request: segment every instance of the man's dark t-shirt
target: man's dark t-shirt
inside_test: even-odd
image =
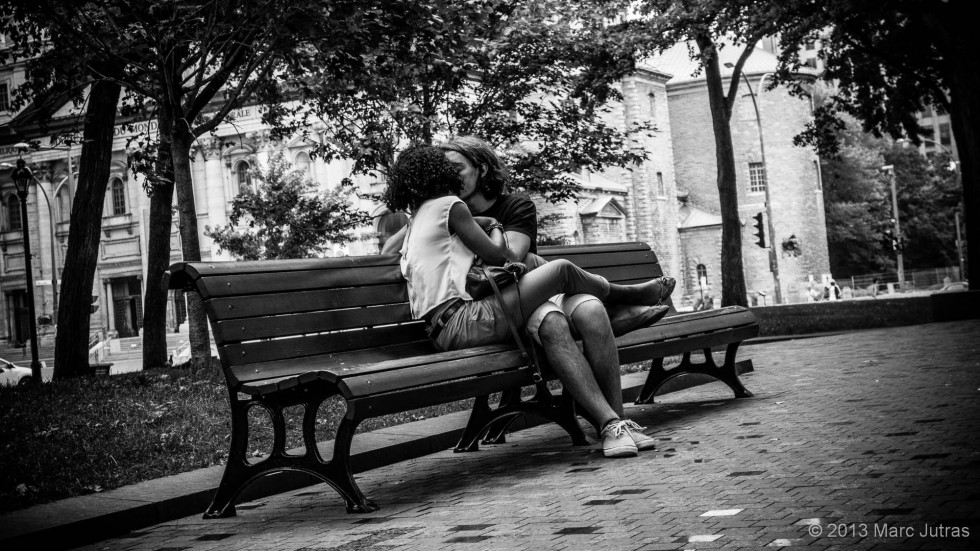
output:
[[[513,231],[527,235],[530,239],[530,253],[537,253],[536,241],[537,227],[536,208],[533,202],[528,199],[511,195],[500,195],[491,207],[480,213],[472,213],[476,216],[492,217],[504,226],[504,231]]]

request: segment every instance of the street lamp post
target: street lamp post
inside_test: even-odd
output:
[[[894,239],[897,264],[897,271],[900,290],[904,291],[905,287],[903,258],[903,242],[900,227],[899,212],[897,200],[896,186],[895,182],[896,178],[893,165],[885,165],[880,169],[890,175],[890,185],[893,207],[894,235]]]
[[[21,228],[23,236],[25,259],[25,268],[29,314],[29,328],[31,340],[31,365],[32,377],[35,383],[41,383],[41,366],[38,360],[37,333],[36,328],[36,313],[34,301],[34,282],[32,270],[32,265],[30,239],[28,223],[27,201],[30,183],[34,176],[23,159],[19,157],[15,168],[11,175],[15,185],[20,202],[22,223]]]
[[[775,245],[776,239],[772,211],[770,185],[765,153],[763,130],[760,112],[751,84],[745,73],[740,73],[749,91],[755,113],[760,143],[760,155],[766,180],[764,189],[765,195],[765,203],[768,231],[770,239],[769,250],[770,269],[773,275],[774,285],[774,298],[775,304],[782,304],[782,298],[777,254]],[[765,78],[772,73],[764,73],[760,79],[759,88],[762,91]],[[725,63],[726,68],[733,68],[733,63]]]

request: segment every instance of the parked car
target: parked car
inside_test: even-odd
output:
[[[7,386],[25,385],[31,383],[31,369],[27,367],[22,367],[4,359],[0,358],[0,385]]]
[[[964,291],[968,290],[968,283],[964,281],[960,281],[956,282],[952,282],[948,284],[942,286],[937,292],[943,293],[944,292],[953,292]]]

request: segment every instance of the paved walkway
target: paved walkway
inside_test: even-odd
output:
[[[743,378],[756,397],[737,401],[723,384],[712,384],[659,397],[656,405],[630,407],[628,413],[660,441],[659,449],[630,459],[605,459],[597,449],[570,447],[562,430],[547,424],[511,435],[507,444],[485,447],[477,454],[459,454],[445,451],[357,475],[361,488],[383,508],[369,515],[347,515],[338,496],[323,484],[241,505],[237,517],[207,522],[195,515],[88,546],[83,549],[166,550],[248,549],[293,551],[375,549],[622,549],[626,550],[735,549],[785,546],[812,549],[980,549],[980,320],[878,330],[746,346],[740,356],[754,360],[755,372]]]

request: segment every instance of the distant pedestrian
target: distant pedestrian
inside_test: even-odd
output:
[[[879,289],[879,278],[873,278],[872,284],[868,287],[871,295],[873,299],[876,299]]]
[[[842,293],[841,288],[837,284],[835,280],[830,280],[829,285],[825,291],[825,298],[832,301],[836,301],[841,299]]]

